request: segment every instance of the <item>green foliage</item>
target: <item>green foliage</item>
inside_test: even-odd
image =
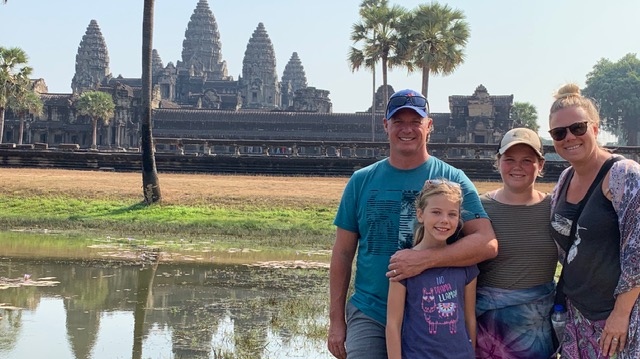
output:
[[[102,119],[107,125],[114,113],[115,107],[112,96],[107,93],[98,91],[88,91],[81,94],[75,104],[76,109],[80,115],[86,115],[94,119]]]
[[[359,13],[361,18],[359,22],[352,25],[351,39],[355,44],[362,43],[362,48],[351,47],[348,57],[348,62],[353,72],[363,67],[373,70],[379,60],[382,64],[383,86],[383,97],[385,103],[389,97],[387,86],[387,70],[397,65],[402,65],[402,60],[395,55],[399,52],[398,45],[400,44],[398,30],[401,20],[406,13],[405,9],[397,5],[389,6],[388,0],[365,0],[361,2]]]
[[[404,63],[410,73],[419,68],[422,72],[422,93],[427,97],[430,73],[442,75],[450,75],[457,67],[464,62],[464,51],[470,35],[469,25],[464,14],[461,10],[453,9],[447,5],[442,5],[436,2],[420,5],[403,20],[400,30],[401,34],[401,44],[400,48],[405,50],[400,55],[406,59]]]
[[[603,128],[608,131],[618,135],[627,146],[638,146],[638,132],[640,128],[640,61],[635,54],[627,54],[616,62],[602,58],[587,76],[586,87],[583,91],[585,96],[595,99],[598,105]]]
[[[16,47],[12,48],[6,48],[0,47],[0,108],[4,108],[10,96],[15,92],[17,87],[21,81],[28,80],[33,70],[30,66],[24,66],[28,62],[28,58],[24,50]]]
[[[82,93],[75,103],[75,107],[80,115],[86,115],[91,117],[93,130],[92,137],[92,147],[93,149],[97,148],[97,124],[99,119],[102,119],[105,125],[109,123],[114,114],[115,106],[111,95],[107,93],[98,91],[89,91]]]
[[[20,91],[16,91],[9,99],[8,103],[8,107],[21,118],[29,114],[34,115],[41,115],[43,110],[43,105],[42,101],[36,92],[28,87],[22,87]]]
[[[537,132],[540,127],[538,123],[538,116],[537,111],[534,105],[530,103],[526,102],[514,102],[510,114],[511,118],[514,122],[513,127],[525,127]]]
[[[23,85],[29,81],[29,77],[32,72],[32,68],[26,65],[28,58],[25,52],[21,49],[16,47],[12,48],[8,48],[0,47],[0,143],[2,143],[3,137],[5,108],[9,100]]]

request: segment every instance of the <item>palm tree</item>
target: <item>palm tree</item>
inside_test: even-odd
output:
[[[92,135],[92,149],[97,149],[97,124],[99,119],[102,119],[105,125],[109,123],[114,114],[115,106],[112,96],[108,93],[97,91],[87,91],[82,93],[78,99],[75,106],[80,115],[86,115],[90,117],[92,121],[92,126],[93,130]]]
[[[151,106],[152,98],[152,56],[154,0],[144,0],[142,38],[142,104],[141,137],[142,173],[144,202],[148,204],[159,202],[161,199],[161,194],[155,159],[152,130],[152,110]]]
[[[28,78],[27,81],[22,83],[19,88],[9,99],[8,106],[20,119],[19,134],[18,144],[23,144],[24,130],[26,117],[30,115],[38,116],[42,114],[43,106],[42,101],[38,95],[33,89],[29,88],[30,84],[28,82]]]
[[[383,82],[383,102],[386,102],[389,97],[387,85],[387,70],[401,63],[396,56],[398,40],[398,30],[402,18],[406,13],[405,9],[397,5],[389,7],[388,0],[363,0],[360,6],[361,21],[352,25],[351,39],[355,44],[362,43],[362,49],[351,47],[348,57],[348,62],[353,72],[363,67],[374,70],[379,59],[381,61]],[[372,106],[372,111],[375,112],[375,102]]]
[[[16,47],[12,48],[6,48],[0,47],[0,143],[2,143],[4,135],[4,122],[5,110],[8,100],[16,90],[21,79],[28,79],[32,72],[32,68],[28,66],[19,66],[26,64],[28,60],[26,53],[21,49]]]
[[[438,3],[434,2],[420,5],[406,17],[401,27],[400,49],[404,51],[398,55],[407,59],[406,65],[410,73],[417,69],[422,69],[422,92],[424,96],[428,96],[428,91],[430,74],[450,75],[464,60],[464,49],[468,41],[470,34],[469,24],[465,21],[465,16],[463,12]]]
[[[526,127],[536,132],[539,130],[537,110],[533,104],[526,102],[514,102],[512,108],[511,106],[510,114],[514,127]]]

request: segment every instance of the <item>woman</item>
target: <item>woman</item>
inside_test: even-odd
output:
[[[549,315],[553,304],[554,283],[553,279],[557,263],[557,248],[546,227],[550,210],[550,196],[535,189],[535,181],[541,174],[544,163],[540,138],[534,131],[526,128],[515,128],[506,133],[500,143],[496,166],[499,170],[503,183],[502,187],[481,196],[482,203],[490,218],[500,246],[498,256],[494,259],[479,264],[479,271],[476,310],[478,324],[476,358],[499,359],[549,358],[554,351]]]
[[[562,291],[566,297],[568,312],[567,325],[561,347],[562,358],[640,358],[640,317],[638,305],[640,286],[640,168],[636,162],[612,154],[598,145],[599,121],[598,111],[590,99],[581,96],[578,85],[568,84],[559,89],[550,111],[549,126],[556,153],[569,162],[570,167],[562,173],[552,193],[551,233],[558,245],[563,267]],[[611,168],[604,167],[602,180],[595,180],[602,167],[612,164]],[[592,183],[593,191],[587,196]]]

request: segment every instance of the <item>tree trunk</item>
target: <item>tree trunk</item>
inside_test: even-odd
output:
[[[92,118],[92,149],[95,150],[97,149],[97,118]]]
[[[153,282],[156,272],[158,264],[156,260],[151,266],[142,267],[138,273],[136,301],[134,312],[134,323],[132,359],[138,359],[142,358],[142,351],[144,336],[144,330],[146,315],[146,310],[152,306],[152,292]]]
[[[371,129],[371,141],[375,143],[375,134],[376,112],[377,103],[376,98],[376,79],[375,64],[372,68],[372,85],[373,89],[372,100],[372,105],[371,110],[372,108]]]
[[[638,130],[637,125],[633,125],[629,130],[627,136],[628,140],[626,144],[628,146],[638,146]]]
[[[154,1],[155,0],[144,0],[143,21],[142,32],[143,36],[142,43],[142,109],[141,130],[142,177],[144,202],[148,204],[159,202],[161,198],[160,186],[157,171],[155,158],[152,131],[151,105],[152,95],[152,76],[151,71],[152,63],[151,59],[152,55]]]
[[[24,116],[20,116],[19,136],[18,140],[18,144],[21,145],[23,144],[23,140],[24,130],[25,119]]]
[[[427,67],[423,67],[422,72],[422,89],[421,89],[423,96],[425,96],[428,100],[428,91],[429,83],[430,71],[428,65]]]
[[[383,103],[385,104],[388,102],[389,96],[387,84],[388,84],[388,58],[384,55],[381,60],[382,68],[383,91],[382,93],[383,97]]]
[[[4,129],[5,110],[5,108],[4,107],[0,107],[0,144],[3,143]]]

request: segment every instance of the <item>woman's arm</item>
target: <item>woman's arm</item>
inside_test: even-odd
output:
[[[401,359],[401,331],[403,319],[406,293],[406,288],[403,284],[396,282],[390,282],[389,289],[387,309],[386,339],[388,358],[391,359]]]
[[[475,307],[476,307],[476,297],[477,277],[465,286],[465,301],[464,306],[465,322],[474,350],[476,346],[476,339],[477,327]]]
[[[599,343],[601,349],[603,353],[608,353],[610,357],[617,351],[621,350],[625,346],[630,323],[630,315],[640,293],[640,286],[627,292],[619,294],[616,299],[615,305],[613,310],[607,319]]]
[[[620,230],[620,258],[621,274],[615,292],[616,298],[615,307],[607,319],[600,340],[600,346],[604,353],[612,354],[625,346],[630,325],[630,315],[636,305],[640,291],[640,269],[637,264],[640,260],[640,165],[634,161],[625,159],[615,163],[603,182],[603,191],[606,197],[610,199],[618,216],[618,223]]]

